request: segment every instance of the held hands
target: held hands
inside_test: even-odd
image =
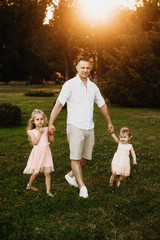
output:
[[[54,125],[50,125],[49,128],[49,133],[50,135],[54,135],[56,130]]]
[[[113,127],[112,123],[108,123],[108,131],[110,134],[114,133],[114,125]]]

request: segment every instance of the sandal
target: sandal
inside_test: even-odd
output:
[[[116,186],[119,187],[121,183],[122,182],[118,179],[116,179]]]
[[[32,186],[27,185],[26,189],[28,190],[39,191],[39,189]]]
[[[53,197],[55,196],[49,191],[47,193],[48,196]]]

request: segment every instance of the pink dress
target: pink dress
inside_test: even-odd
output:
[[[129,176],[130,174],[130,160],[129,156],[132,148],[132,144],[123,144],[120,142],[119,141],[118,146],[116,153],[114,155],[112,162],[112,167],[111,165],[112,171],[112,173],[116,173],[118,175]]]
[[[40,172],[50,173],[50,172],[54,171],[54,169],[51,151],[48,141],[48,127],[45,127],[44,130],[43,134],[42,134],[38,144],[37,145],[33,145],[33,148],[31,152],[28,160],[27,165],[23,172],[25,174],[36,174]],[[35,129],[27,131],[29,135],[32,135],[37,136],[38,132],[36,129]]]

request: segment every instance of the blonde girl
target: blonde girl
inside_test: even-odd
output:
[[[35,109],[32,113],[30,118],[28,124],[27,132],[29,141],[30,141],[33,146],[33,147],[28,160],[27,165],[23,172],[25,174],[32,174],[26,188],[34,191],[38,191],[38,189],[33,186],[33,184],[38,175],[42,172],[44,172],[45,177],[46,189],[48,196],[54,197],[54,195],[50,192],[51,184],[51,178],[50,173],[54,171],[54,169],[51,151],[48,140],[48,138],[50,142],[54,142],[54,135],[50,135],[48,131],[48,127],[46,127],[47,119],[46,115],[41,110],[37,109]]]
[[[110,178],[109,185],[112,186],[117,175],[121,176],[120,177],[116,179],[116,185],[119,186],[120,186],[121,182],[130,175],[130,160],[129,156],[131,152],[131,154],[133,159],[133,164],[136,165],[137,165],[136,159],[136,155],[134,150],[132,144],[130,144],[131,134],[130,130],[126,127],[124,127],[120,129],[120,132],[119,137],[118,139],[114,133],[110,134],[118,145],[118,147],[116,152],[114,155],[111,166],[112,172],[112,174]]]

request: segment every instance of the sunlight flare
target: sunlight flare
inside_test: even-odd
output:
[[[113,9],[114,9],[117,7],[121,9],[126,8],[133,10],[135,10],[137,6],[143,5],[142,4],[143,1],[141,0],[137,3],[137,1],[135,0],[78,0],[81,11],[80,9],[81,14],[86,18],[86,17],[91,20],[91,19],[94,21],[99,20],[97,21],[109,19],[111,17]],[[59,1],[60,0],[52,0],[53,4],[53,5],[49,5],[46,10],[46,16],[44,22],[44,24],[48,24],[50,19],[53,17],[54,5],[58,5]]]
[[[53,17],[54,7],[54,5],[58,5],[59,0],[52,0],[52,2],[53,4],[48,5],[46,9],[46,15],[44,20],[44,24],[49,24],[50,19],[54,18]]]
[[[112,16],[114,14],[113,12],[115,8],[123,9],[126,8],[133,10],[135,10],[138,5],[136,1],[137,0],[79,0],[79,1],[81,8],[81,12],[85,18],[95,21],[109,20]],[[142,1],[139,2],[139,3],[140,4]]]

